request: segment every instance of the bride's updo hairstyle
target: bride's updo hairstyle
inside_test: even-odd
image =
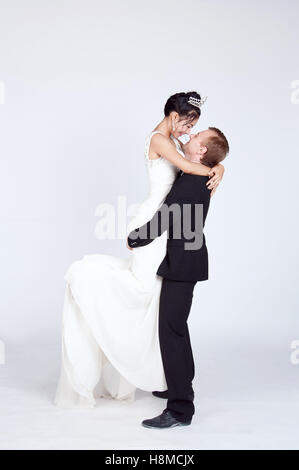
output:
[[[189,92],[183,92],[177,93],[169,97],[165,105],[164,109],[164,113],[165,117],[169,116],[171,112],[175,111],[179,114],[180,118],[184,118],[191,122],[195,119],[199,118],[201,114],[200,108],[188,102],[189,98],[193,98],[196,100],[201,100],[201,95],[194,91]]]

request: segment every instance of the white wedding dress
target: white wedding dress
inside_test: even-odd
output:
[[[61,370],[54,403],[60,407],[94,407],[96,396],[131,401],[135,399],[136,388],[148,391],[158,390],[163,391],[167,389],[160,349],[158,329],[159,301],[162,279],[156,272],[166,253],[167,234],[165,231],[162,235],[146,246],[133,249],[127,259],[101,254],[88,255],[70,265],[65,275],[66,286],[62,322],[62,357]],[[153,160],[148,158],[151,137],[158,131],[153,131],[146,140],[145,159],[149,181],[149,192],[147,198],[140,205],[136,214],[127,226],[127,233],[149,221],[162,204],[171,188],[179,170],[163,157]],[[179,141],[173,138],[178,151],[184,156]]]

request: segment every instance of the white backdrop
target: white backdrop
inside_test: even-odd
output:
[[[188,325],[199,374],[210,373],[217,362],[213,386],[225,392],[226,382],[242,372],[245,382],[238,390],[258,394],[260,380],[271,391],[286,387],[284,400],[296,400],[299,367],[290,363],[291,341],[299,338],[298,309],[298,154],[299,107],[296,90],[299,86],[299,57],[298,50],[299,4],[292,0],[236,1],[232,0],[153,1],[47,0],[0,0],[0,81],[5,88],[5,101],[0,105],[1,205],[1,258],[0,337],[6,344],[7,364],[1,367],[8,375],[10,354],[36,346],[40,352],[54,352],[41,368],[48,370],[46,381],[54,391],[59,365],[60,326],[64,287],[63,275],[70,263],[88,253],[102,253],[129,257],[124,240],[97,240],[95,233],[96,222],[95,209],[101,202],[116,204],[118,195],[125,195],[129,204],[141,202],[147,195],[147,181],[143,155],[145,138],[163,117],[164,102],[174,92],[195,90],[208,97],[196,130],[212,126],[219,127],[228,137],[231,149],[223,181],[212,200],[205,230],[210,258],[210,281],[197,284]],[[213,392],[203,385],[206,396]],[[224,371],[231,366],[231,375]],[[17,445],[11,440],[7,446]]]

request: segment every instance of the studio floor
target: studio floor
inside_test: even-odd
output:
[[[299,432],[298,428],[299,402],[298,396],[299,366],[291,365],[287,351],[279,351],[269,348],[252,349],[245,346],[214,350],[203,345],[200,350],[194,350],[196,373],[194,383],[196,411],[191,426],[160,430],[141,427],[141,420],[159,415],[166,406],[166,400],[153,397],[150,392],[137,390],[135,401],[130,403],[101,398],[94,409],[82,410],[62,410],[55,407],[53,403],[59,368],[59,349],[56,345],[42,344],[32,341],[26,343],[6,344],[6,363],[0,366],[1,387],[0,392],[0,449],[91,449],[291,449],[299,449]]]

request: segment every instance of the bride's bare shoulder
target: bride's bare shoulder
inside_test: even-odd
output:
[[[166,145],[172,144],[172,142],[170,138],[160,133],[157,133],[153,135],[151,140],[152,146],[153,149],[157,151],[161,146],[163,147]]]

